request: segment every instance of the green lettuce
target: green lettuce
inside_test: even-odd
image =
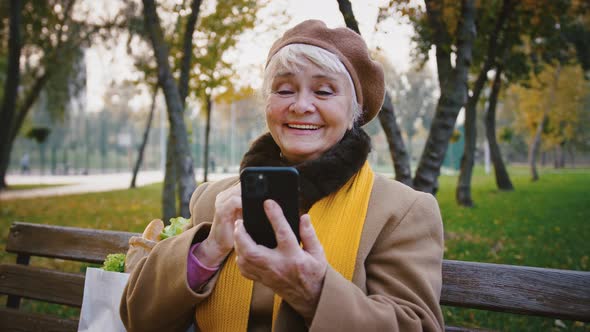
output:
[[[108,254],[103,264],[103,265],[102,269],[106,271],[119,272],[124,272],[125,260],[126,255],[122,253],[117,253],[115,254]]]
[[[177,235],[181,233],[182,233],[184,227],[190,223],[190,220],[182,217],[178,217],[176,218],[170,218],[170,225],[166,226],[162,232],[161,235],[161,239],[163,240]]]

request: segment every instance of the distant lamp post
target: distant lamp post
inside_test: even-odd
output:
[[[33,139],[39,144],[40,162],[40,174],[44,175],[45,155],[45,143],[51,131],[51,129],[47,127],[34,127],[30,129],[26,136],[31,139]]]

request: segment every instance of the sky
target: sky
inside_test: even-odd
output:
[[[277,31],[261,33],[264,27],[259,27],[244,34],[240,39],[234,51],[228,55],[228,59],[236,64],[237,69],[245,84],[249,84],[255,87],[259,86],[261,82],[261,70],[268,51],[273,41],[289,28],[307,19],[318,19],[324,21],[331,28],[345,25],[336,0],[275,0],[270,2],[269,6],[261,11],[259,15],[272,22],[272,14],[284,9],[291,18],[290,23],[280,27]],[[380,0],[373,1],[359,0],[352,0],[353,11],[358,22],[361,33],[370,48],[381,47],[398,72],[407,71],[411,66],[410,52],[412,47],[410,40],[412,32],[412,27],[398,18],[392,18],[381,24],[381,28],[379,32],[374,31]],[[97,44],[86,51],[87,75],[87,110],[91,112],[101,111],[103,105],[103,98],[107,85],[111,80],[120,81],[129,78],[133,78],[136,74],[132,71],[133,63],[125,52],[125,46],[122,41],[116,48],[109,50]],[[130,107],[138,109],[146,106],[150,99],[146,91],[144,95],[140,95],[130,101]]]

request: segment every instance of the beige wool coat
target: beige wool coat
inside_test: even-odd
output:
[[[442,283],[441,273],[443,253],[443,226],[437,202],[432,195],[418,192],[400,183],[376,174],[355,265],[355,270],[352,282],[347,280],[332,268],[328,267],[315,316],[310,326],[306,326],[302,318],[288,305],[282,302],[274,331],[442,331],[444,325],[439,302]],[[194,320],[195,306],[208,297],[215,286],[218,273],[197,293],[188,287],[186,267],[189,248],[192,244],[205,239],[214,216],[214,201],[218,193],[238,183],[237,176],[220,181],[200,185],[193,194],[190,205],[193,227],[180,235],[160,242],[147,258],[143,259],[131,275],[121,300],[120,315],[128,331],[185,331]],[[270,331],[273,296],[272,291],[261,284],[255,283],[250,310],[249,331]]]

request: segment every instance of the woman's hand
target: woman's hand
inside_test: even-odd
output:
[[[219,266],[230,252],[233,247],[234,241],[234,234],[235,221],[242,218],[241,188],[239,184],[220,192],[216,197],[215,204],[215,213],[213,223],[210,232],[208,236],[201,245],[197,247],[194,253],[198,260],[205,265],[211,267]]]
[[[243,276],[250,279],[261,282],[271,289],[286,301],[310,324],[316,311],[327,267],[327,261],[322,247],[314,231],[309,215],[303,215],[300,219],[300,232],[303,248],[300,247],[279,205],[271,200],[265,200],[264,205],[265,211],[273,227],[278,244],[276,248],[272,249],[256,244],[245,230],[242,219],[235,223],[235,248],[237,255],[237,264]]]

